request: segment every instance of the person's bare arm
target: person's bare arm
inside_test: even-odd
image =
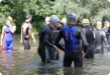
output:
[[[5,35],[5,28],[7,27],[3,26],[2,28],[1,39],[1,47],[3,43],[3,39]]]
[[[15,33],[16,29],[16,26],[9,26],[10,29],[12,33]]]
[[[32,27],[33,26],[29,25],[29,33],[30,37],[32,33]]]
[[[33,32],[32,25],[30,25],[31,27],[31,36],[33,40],[33,43],[36,43],[36,40]]]

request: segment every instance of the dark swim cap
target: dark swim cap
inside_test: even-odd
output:
[[[76,20],[76,14],[74,13],[70,13],[68,16],[69,19],[73,19]]]
[[[60,19],[55,15],[54,15],[50,17],[50,22],[53,23],[60,22]]]

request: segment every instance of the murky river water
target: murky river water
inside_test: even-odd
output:
[[[4,75],[108,75],[108,74],[110,71],[110,54],[107,53],[107,52],[103,55],[100,54],[96,55],[95,54],[95,59],[93,60],[86,60],[85,58],[84,63],[84,67],[82,69],[66,68],[62,67],[63,52],[61,52],[61,57],[59,61],[54,61],[48,64],[42,64],[40,61],[40,57],[38,56],[37,49],[37,44],[34,45],[31,40],[31,50],[25,51],[23,49],[21,44],[19,43],[20,35],[16,35],[15,38],[15,44],[13,52],[4,52],[0,51],[0,72]]]

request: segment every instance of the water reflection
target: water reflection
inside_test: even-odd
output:
[[[19,40],[20,36],[18,35],[19,36],[15,36],[15,44],[13,52],[8,51],[4,52],[0,52],[0,72],[4,74],[2,75],[108,75],[106,74],[110,73],[110,55],[106,53],[102,55],[101,54],[95,55],[95,59],[93,60],[86,60],[85,58],[84,63],[84,67],[80,69],[70,68],[65,68],[62,66],[63,56],[63,52],[61,52],[61,57],[59,61],[53,61],[52,63],[46,64],[42,64],[40,60],[40,57],[38,56],[37,49],[37,45],[38,44],[34,45],[31,40],[30,43],[31,41],[31,48],[32,46],[31,50],[24,51],[22,48],[22,47],[19,42]],[[38,40],[37,41],[38,43]]]
[[[1,58],[2,64],[2,68],[5,68],[4,73],[5,71],[6,75],[10,75],[10,73],[13,68],[13,66],[15,66],[14,60],[13,57],[13,52],[11,51],[2,51],[2,60]]]

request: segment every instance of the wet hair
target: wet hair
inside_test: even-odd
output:
[[[31,14],[27,14],[26,17],[26,23],[27,21],[28,20],[32,21],[32,15]]]
[[[32,18],[32,15],[31,14],[27,14],[26,17],[26,19]]]

